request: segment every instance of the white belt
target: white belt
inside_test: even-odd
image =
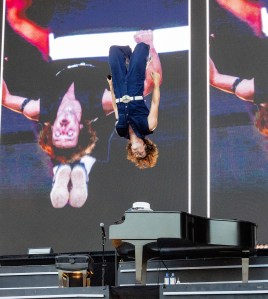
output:
[[[130,101],[137,100],[142,100],[145,98],[142,96],[137,96],[131,97],[127,95],[125,95],[121,98],[116,99],[116,103],[122,102],[125,103],[129,103]]]

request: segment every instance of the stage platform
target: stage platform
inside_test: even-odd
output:
[[[176,298],[180,299],[184,298],[221,299],[243,299],[268,298],[268,283],[261,282],[259,283],[234,283],[196,284],[184,284],[165,286],[166,285],[152,286],[143,286],[113,287],[108,286],[100,287],[90,287],[54,288],[36,288],[16,289],[0,288],[0,298],[11,299],[23,299],[27,298],[31,299],[66,298],[100,298],[123,299],[139,299],[143,298],[150,299],[161,299]]]
[[[55,263],[56,254],[41,255],[11,256],[0,257],[0,298],[12,299],[33,298],[39,299],[52,298],[88,298],[139,299],[143,298],[150,299],[178,298],[231,299],[242,299],[268,298],[268,256],[265,251],[249,258],[248,277],[248,282],[242,282],[242,270],[241,259],[234,257],[219,257],[166,260],[149,260],[147,270],[147,280],[146,285],[135,285],[135,267],[133,261],[120,259],[114,252],[104,252],[105,268],[104,285],[102,285],[103,256],[101,252],[94,252],[90,254],[94,261],[94,272],[92,276],[90,286],[82,287],[60,287],[58,270]],[[174,273],[179,282],[175,285],[164,285],[164,277],[166,273]],[[80,255],[84,253],[70,253]]]

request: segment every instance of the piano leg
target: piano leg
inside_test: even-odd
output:
[[[248,282],[249,274],[249,258],[247,257],[243,257],[242,260],[242,281],[243,283],[247,283]]]
[[[147,263],[147,259],[146,261],[143,257],[143,249],[144,245],[148,243],[146,240],[146,242],[142,241],[136,241],[135,244],[135,259],[136,277],[136,284],[146,284],[146,279]]]

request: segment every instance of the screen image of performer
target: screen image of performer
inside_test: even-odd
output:
[[[91,154],[97,142],[97,134],[91,125],[92,121],[89,115],[90,90],[86,85],[85,77],[79,80],[79,76],[73,79],[73,75],[74,68],[70,71],[65,71],[59,81],[55,80],[56,83],[47,95],[42,95],[37,99],[29,99],[21,96],[17,96],[10,93],[4,79],[2,90],[2,105],[16,112],[21,113],[27,118],[39,122],[42,126],[39,136],[39,144],[43,151],[47,153],[53,162],[54,166],[53,170],[54,174],[53,183],[53,187],[50,195],[53,207],[58,208],[65,206],[68,202],[72,207],[81,207],[85,202],[87,198],[87,184],[89,172],[95,161]],[[84,75],[88,74],[90,66],[77,66]]]
[[[58,208],[64,207],[67,203],[74,208],[82,207],[86,201],[88,196],[87,182],[90,171],[96,159],[90,155],[95,147],[97,140],[97,134],[91,125],[92,119],[89,118],[90,91],[85,78],[89,79],[94,72],[88,69],[95,69],[92,65],[83,63],[82,64],[70,65],[58,72],[52,80],[49,92],[45,96],[40,94],[40,98],[36,99],[13,95],[9,91],[5,80],[3,84],[2,105],[16,112],[22,113],[27,118],[38,122],[42,125],[42,129],[39,135],[39,144],[43,151],[49,155],[53,164],[53,182],[50,196],[53,207]],[[7,8],[6,17],[9,24],[14,31],[39,50],[42,55],[43,59],[49,63],[49,48],[50,50],[49,39],[50,29],[41,26],[28,18],[27,11],[32,5],[32,0],[9,0],[5,2]],[[6,58],[7,69],[9,57]],[[84,78],[79,80],[79,75]],[[105,108],[107,108],[107,100]]]
[[[127,159],[131,161],[138,167],[142,169],[156,166],[158,155],[158,150],[155,144],[150,140],[144,137],[152,133],[157,126],[159,105],[160,101],[160,85],[162,81],[162,71],[160,61],[153,44],[153,32],[149,30],[139,32],[134,36],[137,43],[133,52],[129,46],[111,46],[109,52],[109,62],[112,76],[106,77],[112,94],[113,104],[116,120],[115,128],[119,136],[128,139],[127,150]],[[144,96],[148,95],[152,91],[152,98],[150,111],[144,102]]]

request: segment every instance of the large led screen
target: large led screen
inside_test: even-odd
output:
[[[267,218],[266,214],[267,208],[267,175],[268,171],[267,132],[267,114],[266,110],[267,102],[267,68],[268,64],[267,55],[267,1],[236,1],[214,0],[210,2],[209,28],[210,32],[209,43],[210,65],[210,119],[211,127],[210,134],[211,156],[211,216],[219,218],[239,219],[251,221],[258,225],[257,239],[258,243],[267,243]]]
[[[188,53],[189,47],[188,0],[123,1],[113,0],[9,0],[4,3],[3,54],[3,94],[8,93],[10,102],[2,102],[1,118],[0,199],[0,254],[25,254],[28,248],[52,247],[55,252],[102,251],[100,224],[104,224],[107,233],[109,226],[121,218],[134,202],[147,202],[154,211],[188,211]],[[141,169],[128,160],[126,148],[128,140],[119,136],[115,129],[115,115],[113,111],[107,75],[111,74],[109,63],[109,49],[112,45],[129,46],[133,52],[137,44],[144,41],[143,37],[133,38],[136,33],[151,33],[151,38],[162,67],[162,83],[160,87],[160,99],[157,128],[148,137],[158,147],[159,159],[153,168]],[[57,139],[60,135],[55,129],[54,121],[59,110],[50,111],[46,103],[53,106],[74,98],[84,99],[88,122],[93,131],[86,131],[82,144],[90,145],[82,156],[73,156],[70,148],[53,151],[49,137],[43,133],[48,121],[42,118],[50,114],[52,127],[49,132]],[[151,110],[152,92],[144,97],[147,108]],[[74,175],[70,174],[77,162],[81,166]],[[70,142],[76,133],[72,131],[66,134]],[[54,174],[62,176],[62,180],[53,182]],[[111,242],[106,240],[105,249],[112,250]],[[71,159],[68,163],[60,158],[66,154]],[[87,165],[86,173],[82,171],[81,164]],[[78,130],[88,128],[84,122]],[[45,138],[40,146],[40,134]],[[152,52],[149,58],[155,61]],[[75,204],[77,198],[83,201]],[[58,192],[51,194],[55,187]],[[77,186],[80,191],[74,191]]]

